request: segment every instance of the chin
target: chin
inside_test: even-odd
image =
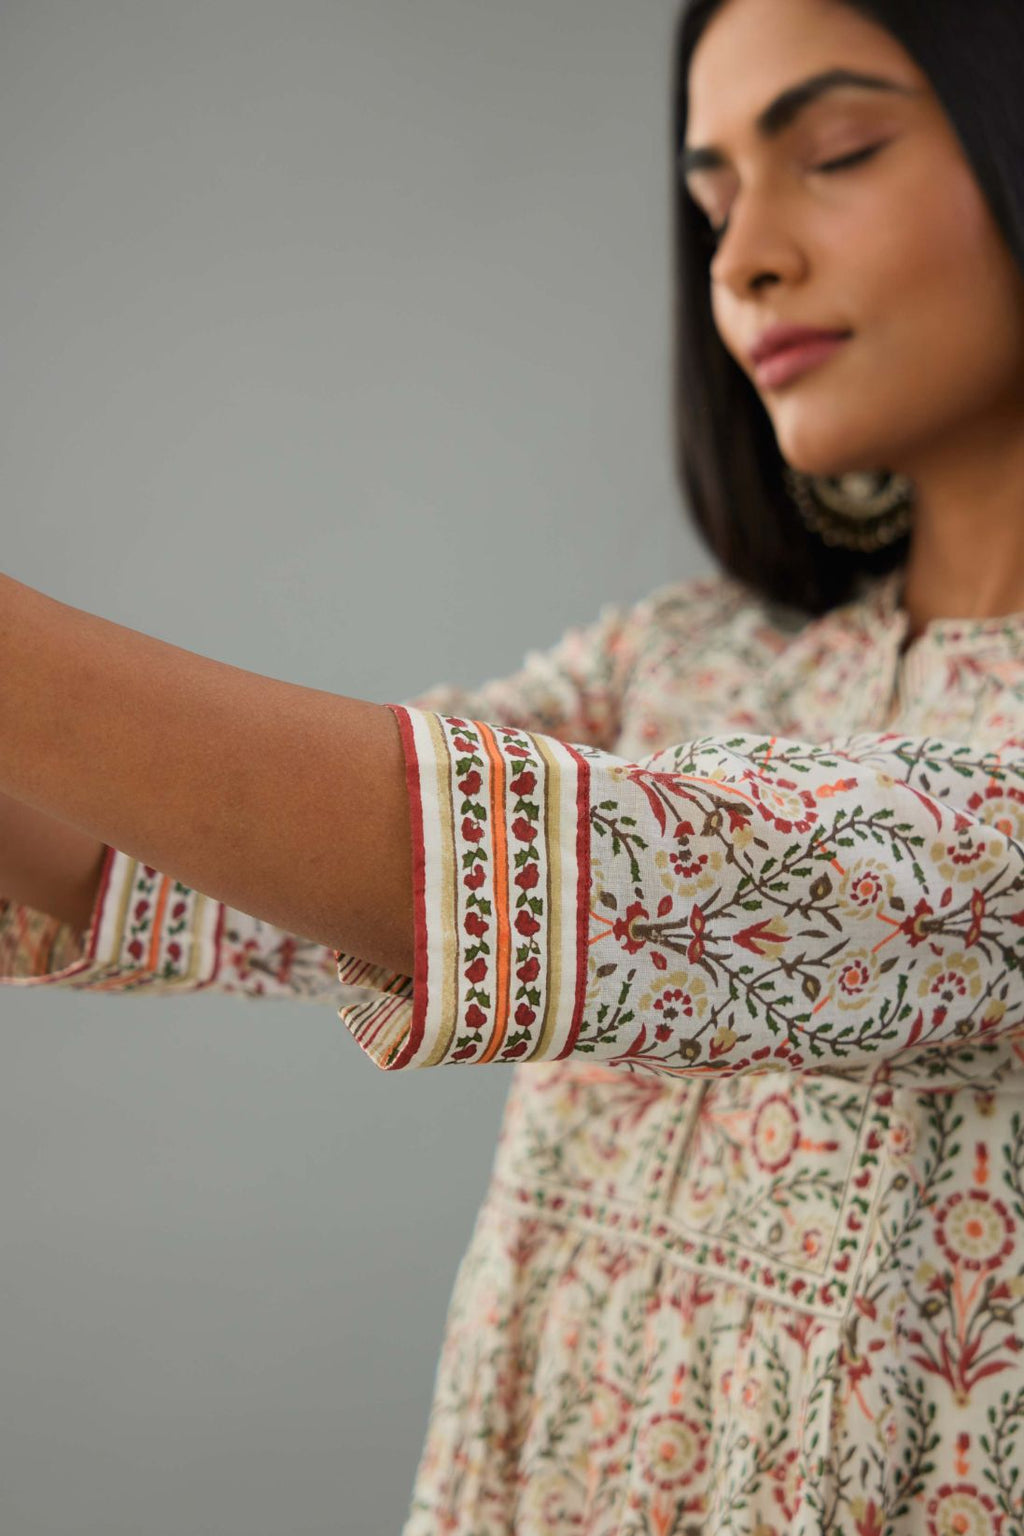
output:
[[[813,446],[806,443],[788,446],[783,436],[776,439],[780,453],[792,468],[808,475],[825,478],[839,478],[847,474],[860,473],[876,474],[887,470],[885,450],[865,451],[852,448]]]

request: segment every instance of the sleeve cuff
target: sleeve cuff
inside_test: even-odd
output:
[[[425,1066],[557,1059],[570,1053],[580,1028],[586,991],[589,890],[589,768],[584,750],[530,733],[394,705],[403,743],[412,834],[415,926],[414,977],[395,976],[336,952],[340,982],[375,991],[339,1009],[339,1016],[376,1065],[389,1070]]]
[[[50,917],[10,903],[0,915],[0,983],[25,986],[45,984],[100,991],[129,991],[145,988],[192,990],[215,983],[221,950],[220,933],[224,910],[220,904],[110,847],[104,864],[91,922],[84,935]]]

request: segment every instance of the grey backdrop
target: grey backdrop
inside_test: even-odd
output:
[[[4,570],[53,596],[221,660],[311,686],[387,702],[442,680],[483,681],[616,600],[714,568],[685,528],[671,476],[669,412],[669,0],[2,0],[0,7],[0,285]],[[243,1002],[226,997],[108,999],[50,989],[0,989],[0,1531],[5,1536],[372,1536],[400,1529],[422,1440],[447,1300],[491,1163],[509,1069],[381,1074],[363,1057],[329,1006]]]

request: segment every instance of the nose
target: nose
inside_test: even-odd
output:
[[[712,284],[726,288],[738,296],[745,296],[768,281],[796,281],[807,265],[800,243],[794,235],[792,221],[778,196],[766,190],[760,193],[749,191],[735,200],[728,219],[728,225],[712,258],[709,270]]]

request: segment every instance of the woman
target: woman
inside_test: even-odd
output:
[[[1024,983],[1024,197],[1017,88],[1024,24],[1014,0],[986,5],[967,34],[955,0],[699,0],[681,16],[677,53],[680,471],[722,573],[607,614],[508,681],[390,709],[279,683],[168,646],[5,581],[0,589],[7,979],[79,987],[221,988],[256,995],[347,996],[340,1015],[381,1067],[519,1060],[490,1189],[456,1284],[408,1533],[975,1532],[1020,1530],[1024,1517],[1016,1470],[1024,1453]],[[782,324],[831,334],[766,363],[758,341]]]

